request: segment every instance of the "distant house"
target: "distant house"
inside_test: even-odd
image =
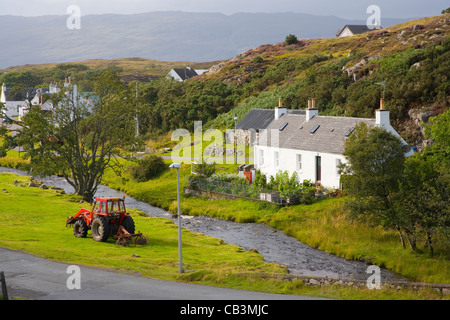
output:
[[[376,28],[371,29],[366,25],[346,25],[341,29],[337,32],[336,37],[340,38],[341,37],[348,37],[353,36],[359,34],[361,34],[375,30],[380,29],[379,25],[374,27]]]
[[[283,100],[279,99],[279,103],[276,114],[273,109],[258,109],[260,108],[251,109],[243,119],[236,125],[237,133],[237,145],[251,145],[254,140],[259,133],[261,131],[267,128],[274,119],[279,117],[285,114],[305,114],[305,110],[291,109],[284,108],[282,105],[282,101]],[[229,141],[231,141],[233,132],[229,132]]]
[[[11,101],[8,99],[9,95],[10,89],[6,87],[5,83],[3,83],[0,96],[0,102],[4,104],[5,108],[1,111],[1,115],[0,120],[7,119],[7,118],[12,119],[19,116],[19,109],[24,106],[25,106],[29,105],[27,101]]]
[[[177,68],[173,69],[168,73],[167,77],[169,78],[173,78],[174,80],[182,82],[196,76],[200,75],[208,70],[204,69],[197,69],[197,70],[190,67],[185,67],[187,68]]]
[[[22,101],[10,101],[8,100],[10,89],[3,83],[1,94],[0,102],[4,103],[5,107],[4,113],[1,118],[18,118],[19,121],[27,114],[31,107],[38,107],[45,112],[51,112],[55,109],[53,104],[47,97],[60,92],[62,88],[57,84],[51,83],[48,88],[29,89],[26,93],[27,98]],[[70,79],[66,79],[63,87],[71,87],[72,97],[67,96],[72,100],[75,105],[81,102],[86,103],[87,108],[91,111],[95,103],[94,99],[91,94],[78,92],[76,84],[72,84]]]
[[[343,154],[346,140],[352,133],[355,127],[361,122],[365,122],[369,127],[378,126],[399,137],[406,146],[408,144],[404,141],[390,124],[389,111],[384,108],[383,99],[380,109],[376,111],[375,119],[345,117],[319,116],[314,101],[306,111],[304,115],[296,114],[283,114],[277,118],[278,108],[274,111],[275,115],[274,120],[259,135],[254,146],[254,161],[255,169],[260,170],[268,177],[274,176],[280,171],[288,171],[290,176],[295,172],[298,181],[309,180],[313,183],[320,183],[323,187],[340,188],[340,181],[339,166],[347,161]],[[409,146],[409,150],[404,156],[409,156],[413,154],[413,150]]]

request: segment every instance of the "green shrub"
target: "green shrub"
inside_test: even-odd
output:
[[[199,175],[204,177],[208,177],[212,176],[215,172],[215,163],[208,164],[209,163],[203,163],[195,165],[195,172]]]
[[[260,63],[264,62],[264,60],[261,56],[257,56],[253,58],[253,62]]]
[[[137,164],[130,167],[129,171],[134,180],[141,182],[149,180],[157,177],[161,175],[168,167],[164,162],[164,161],[161,157],[154,155],[147,155],[144,159],[140,160]]]
[[[296,36],[292,34],[289,34],[285,39],[285,43],[286,45],[290,45],[298,43],[298,40]]]

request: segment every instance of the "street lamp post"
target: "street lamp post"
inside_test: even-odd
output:
[[[181,165],[177,163],[174,163],[169,166],[171,168],[176,168],[177,170],[177,192],[178,212],[177,211],[178,219],[178,245],[179,265],[179,274],[183,273],[182,254],[182,248],[181,227],[181,219],[180,198],[180,183],[179,170],[181,166]]]

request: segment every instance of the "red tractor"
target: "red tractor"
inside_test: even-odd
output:
[[[135,225],[131,216],[126,212],[124,198],[109,197],[105,198],[96,198],[94,204],[92,211],[83,208],[74,216],[67,217],[66,225],[73,225],[74,235],[79,238],[86,238],[88,230],[91,230],[93,240],[104,242],[112,235],[117,240],[116,244],[127,245],[130,240],[135,244],[147,244],[149,239],[141,233],[135,234]]]

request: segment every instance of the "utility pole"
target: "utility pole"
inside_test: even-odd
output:
[[[135,133],[136,137],[139,136],[139,122],[138,109],[139,105],[138,101],[139,97],[139,82],[136,82],[136,107],[135,124]]]
[[[181,165],[177,163],[174,163],[169,166],[169,168],[176,168],[177,170],[177,203],[178,207],[177,211],[178,219],[178,246],[179,266],[179,274],[183,273],[182,253],[182,249],[181,222],[181,218],[180,197],[180,175],[179,171],[181,167]]]

